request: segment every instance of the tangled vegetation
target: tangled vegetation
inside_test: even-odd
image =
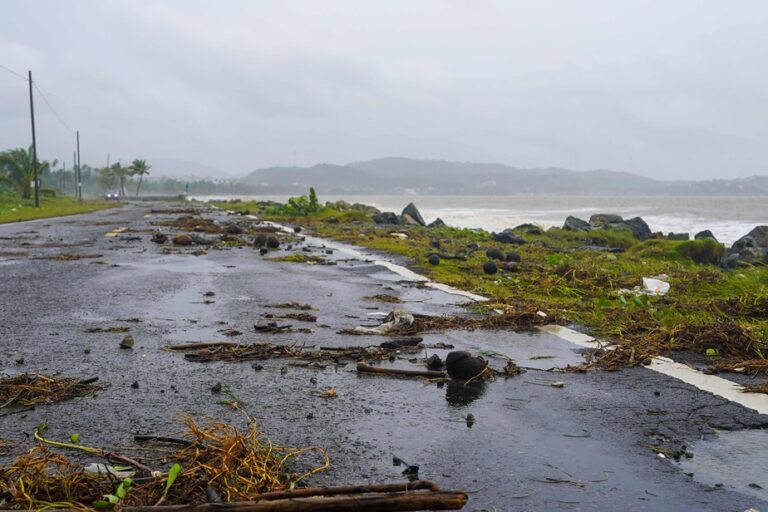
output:
[[[615,341],[620,348],[594,364],[610,369],[640,364],[645,358],[676,350],[691,351],[710,358],[712,367],[742,371],[768,371],[768,364],[742,366],[744,361],[763,361],[768,352],[768,267],[752,265],[728,271],[713,264],[723,255],[723,246],[711,240],[679,241],[656,239],[638,241],[626,230],[606,230],[580,232],[558,229],[532,234],[523,229],[516,232],[528,242],[518,246],[495,243],[487,231],[445,227],[433,228],[397,225],[377,225],[362,211],[327,206],[315,215],[297,215],[265,209],[257,203],[224,203],[222,207],[230,209],[247,209],[271,220],[298,224],[322,236],[407,258],[408,264],[434,280],[489,297],[489,303],[475,306],[480,312],[513,306],[531,312],[542,311],[550,322],[579,324],[598,337]],[[483,273],[483,264],[487,262],[486,249],[492,247],[519,254],[521,262],[514,269],[490,275]],[[634,293],[645,277],[661,277],[671,285],[670,293],[661,296]],[[429,256],[436,253],[443,255],[438,265],[428,264]]]

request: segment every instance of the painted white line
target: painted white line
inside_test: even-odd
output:
[[[658,372],[675,378],[701,389],[756,411],[761,414],[768,414],[768,395],[760,393],[745,393],[741,391],[743,387],[729,380],[716,376],[704,374],[688,366],[664,357],[654,357],[649,368]]]
[[[654,357],[650,366],[644,366],[649,369],[680,380],[697,388],[756,411],[761,414],[768,414],[768,395],[759,393],[742,393],[743,386],[720,377],[704,374],[694,369],[664,357]],[[477,302],[486,302],[488,298],[449,286],[431,281],[425,277],[391,261],[378,259],[373,255],[322,238],[306,236],[307,239],[324,245],[354,258],[380,265],[408,280],[422,283],[426,286],[452,294],[462,296]],[[563,326],[550,324],[538,327],[540,331],[551,334],[583,348],[611,350],[611,346],[585,334]],[[287,232],[294,232],[288,228],[279,224],[267,223]],[[248,215],[249,218],[257,219],[257,217]]]
[[[697,388],[756,411],[761,414],[768,414],[768,395],[759,393],[742,393],[742,386],[729,380],[717,376],[704,374],[688,366],[674,361],[665,357],[654,357],[646,368],[680,380]],[[539,326],[539,330],[559,337],[576,345],[588,348],[602,348],[611,349],[592,337],[569,328],[556,325]]]

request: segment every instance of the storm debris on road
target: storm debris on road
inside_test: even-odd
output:
[[[94,378],[85,380],[70,378],[59,378],[38,374],[26,374],[26,373],[0,379],[0,409],[12,407],[30,407],[38,405],[59,402],[73,398],[87,396],[101,388],[94,384],[98,379]]]

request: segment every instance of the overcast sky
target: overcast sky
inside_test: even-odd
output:
[[[388,156],[495,162],[524,167],[606,168],[666,179],[698,179],[768,174],[768,2],[763,0],[617,1],[544,0],[516,1],[456,0],[430,1],[268,1],[2,0],[0,7],[0,64],[24,74],[30,68],[39,87],[66,124],[81,131],[83,162],[101,166],[107,160],[145,158],[161,173],[164,161],[184,160],[218,169],[221,176],[239,176],[259,167],[292,164],[295,152],[298,165],[341,163]],[[30,144],[26,84],[0,69],[0,149]],[[71,157],[75,136],[37,99],[39,152],[46,159]]]

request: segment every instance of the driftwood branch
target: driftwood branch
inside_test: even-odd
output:
[[[223,341],[212,341],[210,342],[194,342],[172,345],[166,347],[167,349],[172,350],[182,350],[197,349],[214,347],[221,346],[240,346],[239,343]]]
[[[419,481],[406,484],[384,484],[365,486],[353,486],[309,488],[260,494],[258,501],[158,506],[124,507],[122,512],[287,512],[366,511],[389,512],[427,510],[459,510],[467,503],[468,497],[466,493],[454,491],[442,491],[432,482]]]
[[[412,370],[393,368],[374,367],[358,361],[357,366],[357,371],[363,373],[369,373],[393,375],[422,377],[433,378],[446,378],[446,374],[440,371],[418,370]]]

